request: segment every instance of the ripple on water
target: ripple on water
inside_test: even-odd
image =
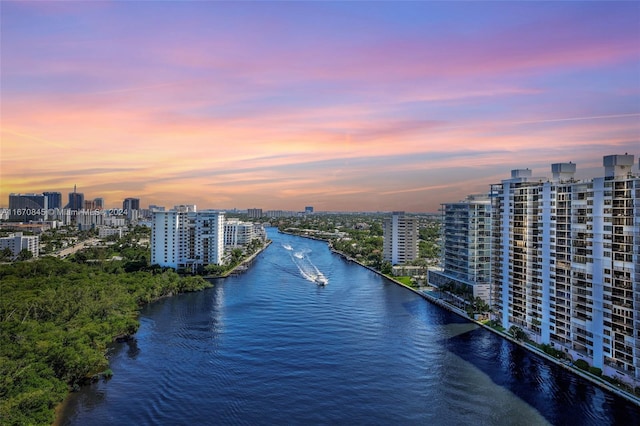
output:
[[[66,424],[80,425],[145,424],[473,424],[499,425],[590,424],[614,424],[616,419],[640,417],[638,410],[609,396],[482,329],[431,304],[371,272],[330,254],[324,243],[271,233],[274,243],[254,263],[246,273],[217,282],[212,290],[165,299],[144,309],[134,348],[122,345],[113,358],[114,378],[82,390],[78,403],[70,408]],[[286,243],[309,260],[331,280],[326,287],[320,287],[302,277],[285,247]]]

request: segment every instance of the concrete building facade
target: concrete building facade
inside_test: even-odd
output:
[[[262,209],[258,208],[251,208],[247,210],[247,214],[249,218],[258,219],[262,217],[263,216],[263,212]]]
[[[443,239],[442,270],[429,270],[429,282],[439,287],[448,286],[453,286],[481,299],[490,304],[491,265],[491,200],[489,194],[469,195],[465,200],[455,203],[442,204],[442,233]]]
[[[195,206],[177,206],[173,209],[166,211],[153,211],[153,216],[151,240],[151,263],[174,268],[197,268],[211,264],[222,264],[224,253],[224,213],[211,211],[196,211]]]
[[[418,219],[404,214],[404,212],[393,212],[391,216],[384,219],[383,224],[383,260],[387,261],[394,265],[402,264],[417,259],[418,255],[418,241],[419,237],[418,228]]]
[[[11,250],[13,259],[17,258],[20,252],[25,249],[31,252],[34,258],[39,257],[39,236],[24,236],[22,232],[18,232],[7,235],[9,236],[0,238],[0,251],[8,248]]]
[[[137,221],[139,217],[140,213],[140,198],[125,198],[123,202],[122,208],[125,213],[127,220],[132,221]]]
[[[515,325],[525,330],[533,340],[560,348],[574,359],[583,359],[611,376],[622,375],[638,383],[640,377],[640,176],[632,174],[633,155],[604,156],[605,176],[578,182],[572,177],[576,166],[571,163],[552,164],[553,179],[532,178],[529,171],[514,171],[511,178],[491,186],[495,196],[492,203],[492,299],[494,310],[505,329]]]
[[[20,222],[41,221],[47,219],[48,203],[48,198],[42,194],[19,194],[13,193],[9,195],[9,220]]]
[[[206,210],[192,213],[188,215],[189,225],[189,237],[188,246],[189,250],[185,266],[194,265],[198,265],[205,266],[209,264],[221,264],[224,257],[224,227],[225,217],[223,212],[209,211]]]
[[[227,219],[224,224],[224,243],[225,247],[240,247],[248,245],[256,236],[254,223],[244,222],[234,219]]]
[[[68,194],[69,203],[64,208],[71,210],[82,210],[84,207],[84,193],[77,193],[77,186],[74,185],[74,191]]]
[[[48,210],[49,209],[61,209],[62,207],[62,193],[60,192],[55,192],[49,191],[51,192],[43,192],[43,194],[47,199]]]

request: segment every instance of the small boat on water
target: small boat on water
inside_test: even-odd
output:
[[[325,286],[328,282],[327,278],[321,273],[317,275],[314,280],[316,283],[317,284],[321,286]]]

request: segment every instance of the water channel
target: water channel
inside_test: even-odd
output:
[[[638,424],[640,408],[429,302],[374,273],[331,253],[323,242],[282,234],[270,227],[268,234],[273,241],[245,273],[216,282],[213,289],[161,300],[142,309],[140,330],[132,341],[118,345],[111,357],[112,379],[88,386],[70,397],[62,414],[62,425],[336,424],[497,425],[579,425]],[[320,273],[327,277],[327,286],[319,286],[313,279]]]

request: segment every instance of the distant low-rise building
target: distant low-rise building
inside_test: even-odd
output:
[[[122,238],[128,231],[128,228],[124,227],[117,227],[97,226],[99,238],[106,238],[114,235],[118,238]]]
[[[293,217],[297,216],[297,213],[293,211],[273,210],[269,210],[264,213],[264,215],[270,218],[278,218]]]
[[[126,220],[125,218],[120,216],[107,214],[103,214],[102,216],[102,220],[101,224],[105,226],[114,227],[125,227],[126,225]]]

